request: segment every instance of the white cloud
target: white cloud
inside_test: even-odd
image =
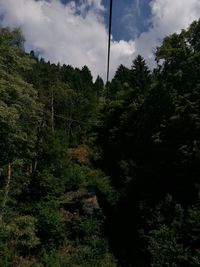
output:
[[[26,40],[25,47],[27,51],[34,50],[40,51],[40,56],[52,62],[58,62],[68,64],[78,67],[86,65],[91,69],[95,78],[99,74],[106,78],[107,44],[108,36],[103,16],[104,8],[100,0],[81,0],[77,5],[73,0],[66,5],[61,4],[58,0],[45,1],[23,0],[0,0],[0,9],[4,17],[0,24],[4,27],[6,26],[13,27],[21,27]],[[111,75],[112,77],[117,67],[121,61],[125,64],[130,64],[132,53],[135,51],[132,43],[121,41],[112,43],[113,57],[111,68]]]
[[[144,56],[150,66],[154,66],[153,55],[154,50],[155,52],[156,47],[160,45],[161,40],[166,36],[175,32],[179,32],[183,29],[188,27],[193,21],[199,19],[200,15],[200,0],[153,0],[150,2],[151,10],[151,17],[150,22],[152,26],[147,32],[141,34],[135,41],[136,51]]]
[[[0,0],[0,17],[3,17],[0,22],[1,27],[21,27],[23,33],[26,39],[25,47],[27,51],[34,50],[40,51],[40,55],[46,59],[56,63],[58,62],[72,65],[78,67],[86,65],[92,70],[94,77],[99,74],[106,78],[107,45],[108,33],[105,25],[104,16],[105,8],[102,4],[102,0],[80,0],[79,3],[71,0],[67,5],[63,5],[59,0],[41,0],[37,1],[33,0]],[[129,67],[133,59],[138,53],[142,54],[146,59],[150,65],[153,65],[153,57],[152,52],[155,47],[159,45],[160,40],[165,36],[188,26],[194,20],[199,18],[200,10],[200,0],[152,0],[150,3],[152,12],[150,21],[152,25],[148,32],[141,34],[137,39],[128,41],[112,41],[111,50],[111,78],[116,69],[121,63]]]
[[[138,25],[138,21],[140,17],[141,13],[141,7],[140,5],[142,0],[135,0],[129,3],[130,4],[125,5],[121,19],[121,23],[126,30],[130,37],[131,35],[133,39],[135,37],[139,35]]]

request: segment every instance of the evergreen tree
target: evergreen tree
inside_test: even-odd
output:
[[[151,81],[150,72],[149,68],[148,68],[144,59],[141,55],[138,55],[134,61],[133,62],[131,69],[131,78],[132,87],[136,87],[139,92],[139,94],[145,94],[147,90],[149,87]]]

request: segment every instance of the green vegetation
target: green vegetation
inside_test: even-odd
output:
[[[134,59],[131,69],[120,66],[111,82],[105,86],[100,76],[94,82],[90,71],[86,65],[80,70],[66,65],[52,64],[36,57],[33,52],[26,54],[23,50],[23,38],[19,30],[0,29],[0,224],[0,267],[125,267],[130,266],[177,267],[200,266],[200,94],[200,21],[195,21],[186,31],[166,37],[156,52],[157,66],[152,72],[140,55]]]

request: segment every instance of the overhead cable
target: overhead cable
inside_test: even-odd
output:
[[[110,0],[110,4],[109,15],[109,28],[108,43],[108,54],[107,69],[107,84],[109,80],[110,64],[110,55],[111,41],[112,25],[112,14],[113,0]]]

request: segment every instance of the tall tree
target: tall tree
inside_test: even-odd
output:
[[[139,92],[139,94],[145,94],[150,84],[151,79],[150,75],[150,71],[144,59],[141,55],[138,55],[134,61],[133,62],[131,69],[131,77],[132,87],[136,87]]]

